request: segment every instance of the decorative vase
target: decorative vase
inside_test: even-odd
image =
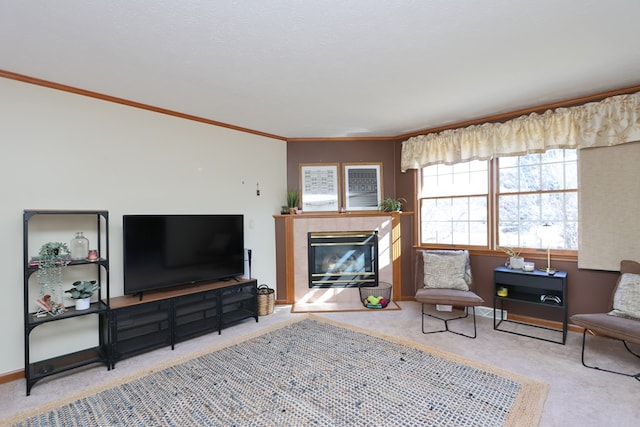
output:
[[[89,243],[88,238],[84,237],[83,232],[77,232],[75,237],[70,243],[70,251],[72,260],[86,260],[88,256],[89,252]]]
[[[86,298],[76,299],[75,304],[76,311],[77,310],[85,310],[89,308],[90,306],[90,296]]]
[[[524,263],[524,258],[522,257],[510,257],[509,264],[510,268],[515,269],[523,269]]]

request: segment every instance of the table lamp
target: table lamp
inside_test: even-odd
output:
[[[555,236],[555,229],[551,223],[545,223],[538,229],[538,237],[541,239],[542,243],[547,245],[547,267],[540,267],[539,270],[551,275],[556,273],[556,269],[551,267],[550,260],[550,245],[552,240]]]

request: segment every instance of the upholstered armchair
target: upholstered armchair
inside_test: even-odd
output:
[[[415,265],[415,299],[422,305],[422,332],[425,334],[441,332],[450,332],[470,338],[476,338],[477,334],[475,312],[475,307],[483,304],[484,300],[474,292],[474,286],[470,264],[469,254],[467,250],[417,250]],[[473,322],[473,334],[450,329],[449,323],[455,320],[464,319],[469,316],[469,309],[471,310]],[[444,322],[444,329],[425,330],[425,317],[431,317]],[[438,314],[434,314],[433,309],[429,311],[425,310],[426,306],[435,306]],[[437,310],[441,306],[451,307],[451,312]],[[462,308],[463,314],[459,313]]]
[[[584,328],[583,334],[581,360],[583,365],[589,368],[632,377],[640,381],[640,373],[627,373],[591,365],[585,363],[585,353],[588,331],[595,335],[604,336],[612,339],[621,341],[629,352],[635,356],[640,357],[640,354],[634,353],[628,343],[640,344],[640,263],[628,260],[623,260],[620,267],[620,275],[613,292],[608,313],[597,313],[573,314],[570,319],[572,323]]]

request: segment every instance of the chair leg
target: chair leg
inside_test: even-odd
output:
[[[616,371],[611,370],[595,366],[587,365],[585,362],[585,355],[586,341],[587,329],[585,328],[583,332],[582,347],[581,359],[583,366],[588,368],[610,373],[626,376],[634,378],[640,382],[640,372],[635,374],[630,374],[622,372]],[[628,352],[629,352],[635,356],[640,358],[640,355],[632,351],[629,346],[627,342],[623,340],[623,343]]]
[[[422,333],[427,334],[443,332],[449,332],[469,338],[475,339],[477,335],[475,309],[475,307],[471,307],[472,312],[473,324],[473,335],[470,335],[455,331],[451,330],[449,327],[449,322],[452,321],[467,318],[469,314],[469,307],[465,307],[464,315],[452,318],[447,318],[439,317],[429,313],[425,312],[425,302],[422,305]],[[425,316],[427,316],[443,321],[446,329],[442,329],[433,331],[425,331],[425,324],[424,320]]]

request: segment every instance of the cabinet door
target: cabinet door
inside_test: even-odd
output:
[[[221,294],[222,315],[221,317],[222,327],[231,323],[248,318],[253,317],[258,321],[257,310],[257,292],[256,281],[252,281],[246,283],[230,286],[222,289]]]
[[[188,338],[215,330],[219,329],[219,320],[217,290],[175,298],[175,324],[174,337],[176,342],[184,340]]]
[[[112,334],[113,344],[113,359],[117,360],[125,356],[153,348],[171,344],[170,309],[170,300],[146,303],[111,311],[113,330]]]

